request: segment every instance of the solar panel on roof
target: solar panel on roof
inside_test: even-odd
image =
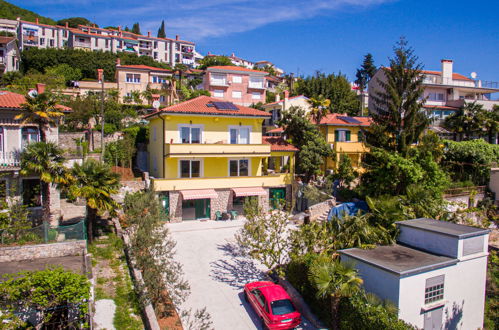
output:
[[[219,110],[239,110],[237,106],[230,102],[212,102],[213,105]]]
[[[353,124],[361,124],[361,122],[356,119],[352,117],[342,116],[338,116],[339,119],[348,123]]]

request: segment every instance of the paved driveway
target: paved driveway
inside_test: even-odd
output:
[[[205,222],[191,221],[168,225],[174,238],[177,242],[177,252],[176,257],[184,265],[184,272],[191,287],[191,294],[183,306],[184,309],[199,309],[205,307],[210,314],[215,330],[260,329],[260,322],[249,305],[244,300],[242,292],[244,284],[251,281],[265,279],[263,272],[265,268],[247,257],[240,254],[239,249],[235,243],[234,234],[241,228],[243,221],[237,220],[235,221],[209,221]],[[307,326],[305,320],[303,329],[314,329]]]

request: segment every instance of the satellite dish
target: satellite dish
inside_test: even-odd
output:
[[[157,109],[155,110],[159,109],[160,105],[160,102],[157,100],[152,103],[153,108]]]
[[[472,77],[470,78],[476,79],[477,77],[477,73],[475,72],[471,72],[470,76]]]
[[[37,91],[33,89],[34,90],[29,91],[28,94],[30,97],[35,98],[38,94],[38,92]]]

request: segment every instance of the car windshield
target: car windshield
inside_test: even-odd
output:
[[[295,309],[293,305],[289,299],[284,299],[282,300],[278,300],[271,302],[271,306],[273,315],[283,315],[291,313],[295,311]]]

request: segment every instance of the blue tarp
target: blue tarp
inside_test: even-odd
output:
[[[338,218],[341,219],[343,218],[345,214],[351,216],[357,215],[360,210],[362,214],[368,211],[368,206],[366,202],[364,201],[359,201],[357,202],[352,202],[344,203],[332,208],[329,212],[327,219],[327,221],[331,221],[331,220],[333,216]]]

